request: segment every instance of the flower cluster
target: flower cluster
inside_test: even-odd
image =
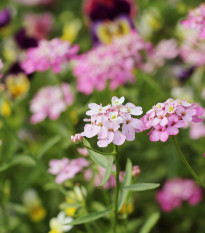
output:
[[[197,186],[195,182],[189,179],[185,179],[178,178],[171,180],[167,181],[161,190],[157,193],[156,198],[161,207],[163,211],[168,212],[169,212],[176,208],[180,208],[182,204],[183,200],[184,201],[188,202],[189,205],[195,205],[201,201],[202,199],[202,189],[198,186]]]
[[[91,138],[98,135],[98,140],[97,145],[100,147],[107,147],[109,143],[113,143],[116,145],[122,145],[125,141],[125,140],[129,141],[133,141],[135,138],[135,132],[142,130],[143,125],[141,121],[132,116],[138,116],[142,114],[142,108],[138,107],[131,103],[127,103],[126,105],[122,105],[125,99],[124,97],[119,98],[115,97],[112,97],[112,104],[110,105],[104,106],[92,103],[87,106],[91,109],[85,113],[91,118],[84,121],[91,123],[85,125],[84,131],[81,135],[86,137]]]
[[[150,48],[150,44],[145,42],[140,36],[137,32],[134,31],[128,35],[114,38],[111,44],[107,45],[100,45],[86,53],[81,55],[76,61],[74,69],[74,74],[77,78],[78,90],[88,95],[92,93],[95,88],[98,90],[102,90],[106,87],[106,83],[109,79],[110,83],[110,89],[116,89],[120,85],[122,85],[129,81],[133,82],[135,79],[133,74],[133,70],[138,67],[139,69],[142,64],[142,57],[141,52],[146,51]]]
[[[205,4],[201,4],[198,8],[191,10],[188,15],[187,19],[182,21],[182,25],[183,25],[188,29],[194,29],[200,32],[199,36],[202,40],[203,39],[205,38]]]
[[[64,41],[58,38],[55,38],[50,41],[44,40],[40,40],[38,47],[34,48],[31,48],[27,51],[25,60],[23,61],[21,65],[25,72],[28,74],[32,73],[36,71],[45,71],[51,68],[54,73],[58,73],[61,71],[62,67],[63,64],[67,64],[76,54],[78,50],[78,46],[76,45],[72,47],[71,46],[68,41]]]
[[[97,170],[97,174],[95,174],[94,179],[94,183],[95,187],[99,187],[101,184],[106,171],[106,169],[100,166],[98,166]],[[115,177],[112,173],[109,179],[103,187],[106,189],[111,189],[116,187],[116,182]],[[91,168],[84,171],[84,176],[87,181],[90,181],[92,179],[93,175]],[[124,175],[125,175],[123,171],[121,171],[119,175],[119,181],[122,183],[124,179]],[[115,165],[113,165],[113,169],[114,171],[116,170]]]
[[[147,62],[143,65],[143,71],[145,71],[147,73],[153,72],[156,69],[163,66],[166,60],[172,59],[176,57],[179,53],[179,49],[177,43],[178,42],[174,39],[169,39],[171,40],[163,40],[155,47],[151,50],[148,56]]]
[[[47,117],[53,120],[56,120],[62,112],[66,110],[67,106],[71,105],[73,102],[73,95],[70,90],[70,86],[63,82],[61,86],[55,85],[57,86],[48,86],[41,89],[39,91],[32,100],[30,105],[30,109],[33,114],[31,118],[31,121],[33,124],[38,123],[42,121]]]
[[[148,130],[151,129],[149,133],[151,142],[152,141],[159,141],[159,140],[163,142],[167,141],[169,137],[169,135],[177,135],[179,132],[179,128],[181,128],[185,127],[187,122],[199,122],[203,121],[197,116],[201,116],[203,113],[203,108],[195,105],[197,104],[191,104],[184,100],[178,100],[168,99],[166,102],[162,103],[157,103],[159,104],[153,106],[151,110],[148,111],[142,119],[141,119],[144,125],[144,130]]]
[[[56,175],[56,183],[62,184],[65,180],[74,178],[76,174],[80,172],[83,168],[88,166],[88,162],[83,158],[81,158],[70,160],[66,158],[64,158],[60,160],[51,160],[49,163],[50,169],[49,167],[49,172],[54,175]]]

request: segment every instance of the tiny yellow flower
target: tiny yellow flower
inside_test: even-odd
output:
[[[82,25],[81,26],[81,21],[77,19],[75,20],[74,20],[66,24],[65,25],[63,28],[63,33],[61,38],[64,40],[66,40],[71,43],[76,39],[78,34],[80,30]]]
[[[2,115],[6,117],[10,116],[11,112],[11,109],[9,103],[7,101],[3,101],[2,108],[1,106],[1,111]]]
[[[40,206],[33,207],[30,211],[29,214],[30,217],[33,222],[39,222],[43,220],[45,218],[46,214],[46,209],[40,205]]]

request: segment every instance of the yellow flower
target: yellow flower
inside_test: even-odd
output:
[[[30,210],[29,215],[32,221],[35,222],[39,222],[43,220],[45,218],[46,214],[46,209],[40,205],[35,207],[34,207]]]
[[[1,106],[1,111],[2,115],[8,117],[11,113],[11,109],[9,103],[7,101],[3,101],[2,108]]]
[[[6,78],[6,85],[9,92],[12,97],[15,98],[27,92],[29,92],[28,91],[30,87],[30,83],[26,75],[22,73],[21,73],[17,75],[11,75]]]
[[[69,207],[65,209],[65,212],[67,216],[69,216],[73,217],[74,216],[77,209],[76,207]],[[74,199],[73,201],[72,199],[67,197],[66,200],[67,203],[72,204],[74,203]]]
[[[130,214],[134,211],[134,207],[133,203],[129,203],[127,206],[127,213]],[[126,214],[126,203],[124,203],[120,211],[118,212],[121,214]]]
[[[75,40],[81,28],[81,21],[77,19],[75,20],[74,20],[66,24],[65,25],[63,28],[63,34],[61,38],[64,40],[66,40],[71,43]]]

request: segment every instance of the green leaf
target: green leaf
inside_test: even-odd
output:
[[[119,202],[118,207],[119,211],[121,209],[124,202],[127,196],[128,190],[123,189],[126,186],[130,185],[132,177],[132,163],[130,159],[128,158],[127,160],[125,172],[125,176],[124,180],[122,184],[122,188],[121,193],[120,191]]]
[[[97,164],[105,168],[105,170],[108,166],[109,162],[109,157],[112,157],[110,156],[105,156],[99,153],[93,151],[89,149],[88,150],[89,154],[91,159]],[[83,142],[85,146],[91,147],[89,142],[84,138],[83,137]]]
[[[154,183],[138,183],[136,184],[135,184],[123,187],[123,189],[133,191],[143,191],[152,189],[156,188],[160,186],[160,184]]]
[[[113,158],[111,155],[108,159],[108,165],[106,169],[106,171],[104,177],[100,186],[101,186],[105,185],[109,178],[110,178],[113,168]]]
[[[43,146],[43,147],[37,156],[38,159],[42,158],[43,155],[51,148],[57,143],[59,142],[61,138],[59,137],[61,136],[56,136],[52,138]]]
[[[104,216],[108,215],[111,211],[111,209],[107,209],[109,210],[99,211],[101,212],[95,212],[82,217],[78,218],[75,220],[67,224],[68,225],[77,225],[86,223],[94,221],[103,217]]]
[[[159,220],[160,216],[159,212],[155,212],[157,213],[154,213],[150,216],[142,227],[139,233],[149,233],[157,222]]]

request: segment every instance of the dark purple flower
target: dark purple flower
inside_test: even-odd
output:
[[[23,28],[21,29],[16,33],[15,38],[16,43],[18,44],[20,48],[24,49],[28,49],[33,47],[37,47],[38,46],[38,42],[35,38],[27,36],[26,34],[26,30]]]
[[[6,26],[8,23],[9,25],[9,23],[11,19],[11,13],[10,9],[6,8],[0,11],[0,27]]]

